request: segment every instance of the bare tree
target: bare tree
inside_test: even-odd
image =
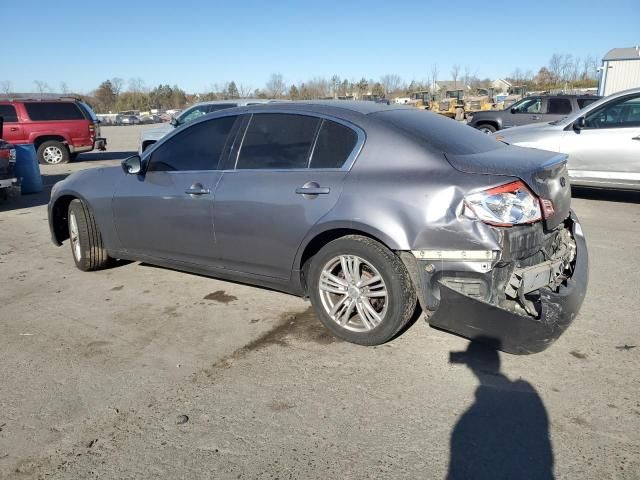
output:
[[[563,63],[563,56],[559,54],[554,53],[549,60],[548,69],[551,74],[552,78],[554,82],[558,82],[561,76]]]
[[[437,64],[433,64],[431,68],[431,81],[432,79],[431,90],[435,91],[438,79],[438,73],[439,73]]]
[[[465,65],[462,80],[463,84],[466,86],[470,84],[472,79],[471,68],[467,65]]]
[[[67,84],[65,81],[61,81],[60,84],[60,90],[62,94],[67,94],[70,92]]]
[[[246,98],[250,96],[253,91],[253,88],[249,85],[239,83],[237,86],[238,91],[241,98]]]
[[[124,79],[123,79],[119,77],[115,77],[110,80],[112,87],[114,93],[115,93],[116,97],[119,96],[122,91],[122,90],[124,83]]]
[[[12,91],[12,85],[10,81],[8,80],[2,80],[4,81],[0,81],[0,92],[4,93],[5,95],[9,95]]]
[[[133,77],[129,79],[128,84],[128,90],[133,93],[143,93],[145,90],[145,84],[143,79],[139,77]]]
[[[49,86],[46,82],[39,80],[35,80],[34,83],[36,87],[36,91],[39,93],[40,97],[42,97],[44,93],[51,91]]]
[[[454,64],[456,65],[453,65],[450,72],[453,80],[454,82],[454,89],[457,89],[457,82],[459,77],[460,71],[461,68],[459,64]]]
[[[270,77],[265,86],[268,93],[271,98],[280,98],[286,93],[287,87],[284,81],[282,74],[278,73],[273,73]]]
[[[561,74],[560,76],[563,82],[569,81],[573,70],[573,56],[570,54],[565,54],[562,58],[561,70]]]
[[[400,76],[396,74],[384,74],[380,79],[380,83],[384,86],[385,95],[389,94],[389,93],[397,91],[401,87],[402,81]]]

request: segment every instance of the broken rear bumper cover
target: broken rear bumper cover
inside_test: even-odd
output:
[[[500,230],[503,250],[498,252],[468,251],[423,251],[401,256],[418,287],[420,302],[424,310],[431,314],[429,321],[430,325],[469,338],[491,343],[498,349],[515,354],[529,354],[545,350],[564,332],[576,317],[584,299],[588,280],[588,254],[582,230],[573,211],[563,225],[551,232],[544,232],[541,224]]]

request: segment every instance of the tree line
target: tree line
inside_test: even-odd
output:
[[[242,98],[266,98],[298,100],[332,98],[354,98],[407,96],[416,91],[434,90],[442,80],[452,81],[460,87],[483,88],[491,86],[492,80],[488,78],[480,79],[470,67],[454,64],[448,72],[441,72],[434,63],[423,79],[406,82],[401,76],[391,73],[384,75],[377,79],[363,77],[358,80],[342,78],[336,74],[329,78],[319,76],[297,83],[288,83],[281,73],[273,73],[262,88],[256,88],[233,81],[212,85],[200,93],[188,93],[177,85],[161,84],[149,89],[141,78],[132,78],[125,82],[124,78],[116,77],[104,81],[91,93],[78,95],[100,113],[115,112],[126,110],[177,109],[201,101]],[[595,56],[575,57],[571,54],[554,53],[547,64],[539,68],[538,72],[516,68],[506,80],[515,85],[525,85],[531,90],[544,90],[592,87],[597,85],[598,61]],[[35,93],[42,95],[52,92],[52,88],[44,81],[34,80]],[[0,81],[0,93],[10,95],[12,91],[11,81]],[[72,94],[65,82],[61,82],[59,89],[60,94]]]

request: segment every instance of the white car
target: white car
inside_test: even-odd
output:
[[[570,180],[573,185],[640,190],[640,87],[609,95],[591,104],[581,110],[555,122],[534,124],[506,129],[493,134],[496,138],[510,144],[564,153],[568,155],[568,167]]]
[[[138,152],[141,153],[173,130],[173,129],[190,122],[206,114],[220,110],[234,107],[275,102],[275,100],[261,99],[239,99],[235,100],[223,100],[198,103],[189,108],[182,111],[177,117],[173,117],[170,122],[161,126],[143,131],[140,136]]]

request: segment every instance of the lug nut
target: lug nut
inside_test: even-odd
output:
[[[435,265],[431,264],[427,264],[425,267],[426,272],[431,273],[435,272]]]

